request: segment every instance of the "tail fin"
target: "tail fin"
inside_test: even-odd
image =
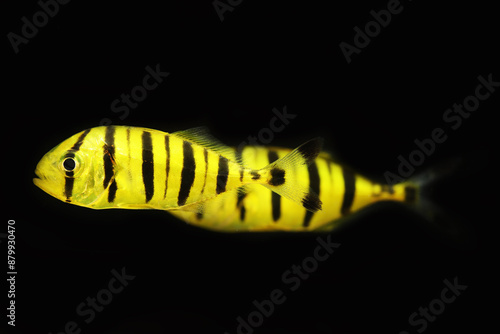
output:
[[[464,160],[460,158],[454,158],[437,164],[412,177],[403,183],[405,187],[405,203],[418,214],[423,217],[429,228],[435,232],[440,236],[441,241],[452,242],[453,245],[460,245],[464,246],[472,244],[474,240],[473,232],[464,219],[450,211],[446,211],[441,207],[432,199],[435,188],[443,181],[450,178],[456,178],[458,170],[463,167]],[[436,233],[431,234],[436,235]]]
[[[261,175],[264,176],[259,183],[271,190],[282,196],[302,205],[306,209],[313,212],[321,210],[322,204],[317,194],[312,191],[307,180],[304,181],[297,173],[298,167],[311,164],[316,158],[321,151],[322,143],[322,139],[318,138],[314,138],[301,145],[285,156],[279,159],[257,172]]]

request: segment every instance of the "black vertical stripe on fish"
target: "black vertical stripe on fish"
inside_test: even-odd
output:
[[[114,175],[114,168],[113,164],[114,160],[114,138],[115,130],[114,126],[109,126],[106,128],[105,139],[105,143],[103,147],[103,155],[104,177],[103,186],[105,190]]]
[[[108,194],[108,202],[111,203],[113,202],[116,196],[117,186],[116,181],[117,180],[113,179],[109,187]]]
[[[74,182],[74,177],[73,179],[74,174],[73,171],[66,171],[65,174],[65,179],[64,194],[66,197],[66,202],[71,202],[71,199],[73,190]],[[75,153],[79,150],[85,138],[91,130],[92,129],[87,129],[81,134],[75,143],[66,155],[66,157],[70,157],[73,158],[75,157]]]
[[[219,194],[226,191],[226,187],[228,179],[229,170],[228,165],[228,161],[225,157],[221,156],[219,156],[219,160],[217,176],[216,193]]]
[[[115,138],[114,140],[115,132],[115,127],[113,126],[110,126],[106,127],[105,139],[105,143],[106,143],[114,149],[114,144]]]
[[[165,140],[166,160],[166,167],[165,174],[166,172],[165,186],[164,195],[163,197],[165,200],[167,191],[169,174],[170,168],[170,148],[169,135],[165,135]]]
[[[242,205],[240,209],[240,219],[243,223],[244,222],[246,210],[245,206]]]
[[[71,202],[70,198],[72,197],[72,193],[74,182],[74,172],[72,171],[66,171],[65,174],[65,192],[66,200],[67,202]],[[68,157],[74,158],[74,153],[69,153],[65,156]]]
[[[235,154],[235,159],[238,164],[241,165],[243,164],[242,153],[242,152],[245,146],[241,145],[236,149]]]
[[[105,135],[104,156],[104,169],[105,173],[104,186],[105,189],[110,181],[112,183],[109,185],[108,194],[108,202],[113,202],[115,198],[117,189],[117,185],[114,176],[114,166],[115,162],[114,158],[115,152],[115,126],[107,126]]]
[[[349,213],[354,200],[355,192],[355,176],[354,174],[351,170],[344,168],[342,169],[345,187],[345,188],[342,205],[341,208],[341,214],[344,215]]]
[[[308,166],[309,182],[309,186],[313,192],[315,192],[319,197],[320,193],[320,176],[318,171],[317,164],[315,161]],[[303,223],[303,227],[308,227],[311,221],[314,214],[314,212],[308,211],[306,211],[306,212]]]
[[[77,141],[70,150],[73,151],[78,151],[81,145],[82,145],[85,138],[87,136],[91,129],[87,129],[80,135]]]
[[[127,127],[126,132],[127,147],[128,163],[129,168],[127,168],[128,170],[128,174],[130,182],[132,183],[132,179],[131,162],[131,157],[130,138],[130,127]]]
[[[242,203],[243,200],[247,194],[244,187],[239,187],[237,193],[237,202],[236,206],[240,209],[240,219],[243,223],[244,222],[246,210],[243,204]]]
[[[189,195],[192,186],[194,182],[195,174],[195,170],[196,166],[194,156],[192,145],[189,141],[183,141],[183,165],[181,175],[181,182],[178,197],[178,205],[181,206],[185,204]]]
[[[203,194],[205,189],[207,176],[208,172],[208,153],[207,149],[204,148],[204,152],[203,150],[204,155],[205,167],[204,182],[202,187],[201,194]]]
[[[154,194],[154,159],[151,133],[143,130],[142,137],[142,157],[143,161],[142,166],[142,175],[146,198],[146,203],[150,201]]]
[[[271,192],[271,199],[272,217],[274,222],[277,222],[281,215],[281,196],[275,192]],[[269,163],[273,163],[274,161],[278,160],[279,157],[276,151],[269,150],[268,153],[268,157]]]
[[[243,145],[239,145],[235,152],[235,157],[236,161],[240,166],[240,182],[242,182],[243,181],[244,173],[243,163],[242,152],[244,148],[244,146]]]
[[[72,192],[73,191],[74,179],[73,177],[66,176],[65,179],[65,190],[66,202],[71,202]],[[71,171],[71,175],[73,174]],[[68,174],[67,172],[66,174]]]

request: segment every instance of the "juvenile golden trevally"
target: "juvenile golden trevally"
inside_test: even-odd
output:
[[[327,231],[331,230],[360,210],[380,201],[393,201],[405,203],[413,207],[418,199],[418,185],[411,182],[406,182],[390,186],[376,183],[334,162],[328,153],[321,152],[311,164],[297,166],[296,173],[297,177],[310,186],[312,192],[319,195],[322,205],[322,209],[316,212],[309,211],[300,205],[283,197],[263,187],[252,185],[247,185],[219,196],[204,203],[202,212],[195,212],[176,210],[169,211],[174,215],[194,225],[219,231]],[[235,154],[237,158],[250,168],[256,168],[266,165],[286,156],[292,150],[278,147],[247,146]]]
[[[313,139],[300,146],[281,159],[257,169],[245,167],[234,159],[234,150],[219,143],[201,128],[196,128],[171,134],[151,129],[122,126],[107,126],[88,129],[69,138],[58,145],[46,154],[37,165],[35,172],[38,177],[34,179],[35,185],[56,198],[69,203],[96,209],[116,208],[139,209],[159,209],[164,210],[181,209],[197,212],[202,211],[202,203],[219,195],[247,184],[253,184],[263,186],[299,204],[306,209],[314,212],[322,207],[317,194],[309,191],[309,185],[295,175],[300,166],[310,164],[320,152],[321,139]]]
[[[167,210],[176,216],[192,224],[209,229],[228,232],[241,231],[298,231],[325,230],[333,227],[332,223],[364,207],[382,200],[388,200],[411,203],[417,200],[418,185],[407,182],[390,186],[375,183],[334,162],[328,154],[321,152],[321,139],[313,139],[293,150],[288,149],[247,146],[238,151],[223,145],[199,128],[169,134],[152,129],[123,126],[108,126],[88,129],[65,140],[43,156],[36,168],[34,183],[47,193],[65,202],[95,209],[117,208],[132,209],[154,209]]]

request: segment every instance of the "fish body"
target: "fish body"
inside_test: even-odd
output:
[[[256,185],[276,192],[296,202],[307,210],[316,211],[321,208],[321,203],[314,192],[309,192],[308,184],[302,184],[300,179],[295,176],[297,166],[306,165],[312,162],[320,151],[320,140],[314,139],[302,145],[283,158],[259,169],[249,168],[238,161],[235,150],[221,144],[200,128],[173,133],[168,133],[152,129],[122,126],[104,126],[85,130],[67,139],[47,153],[36,166],[34,183],[49,194],[65,202],[95,209],[121,208],[128,209],[151,209],[170,210],[179,209],[199,213],[203,211],[204,203],[220,195],[246,185]]]
[[[65,202],[95,209],[121,208],[126,209],[155,209],[164,210],[189,223],[212,230],[226,232],[249,231],[298,231],[329,230],[344,218],[366,206],[382,200],[410,202],[415,199],[416,186],[408,183],[389,186],[376,183],[334,162],[328,153],[320,152],[321,140],[313,139],[293,150],[273,147],[248,146],[238,150],[223,145],[201,128],[172,133],[145,128],[122,126],[104,126],[85,130],[67,139],[55,147],[42,158],[36,167],[34,183],[44,191]]]
[[[178,210],[169,211],[175,216],[191,224],[218,231],[231,232],[256,231],[327,231],[331,230],[363,208],[380,201],[391,201],[411,203],[416,200],[417,185],[409,183],[404,183],[388,186],[374,182],[335,162],[328,153],[322,152],[311,164],[298,166],[297,176],[313,190],[319,197],[322,203],[322,210],[315,212],[308,211],[300,205],[263,187],[252,185],[248,185],[217,197],[205,203],[203,212],[194,212]],[[259,168],[287,155],[291,150],[286,148],[253,146],[246,146],[239,153],[245,165],[252,168]]]

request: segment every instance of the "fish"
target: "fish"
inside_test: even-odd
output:
[[[297,177],[309,186],[312,192],[318,195],[323,209],[315,212],[307,210],[295,202],[291,201],[268,189],[254,185],[246,185],[207,201],[204,205],[202,213],[178,210],[168,211],[173,215],[190,224],[220,232],[264,232],[275,231],[298,232],[317,231],[328,232],[350,220],[355,214],[376,203],[383,201],[391,201],[410,206],[417,204],[419,195],[419,185],[412,181],[403,182],[392,186],[375,182],[336,162],[328,152],[320,152],[311,164],[297,166]],[[268,165],[284,157],[291,152],[291,149],[277,147],[243,146],[237,153],[238,159],[251,168]]]
[[[321,151],[322,140],[318,138],[312,139],[293,150],[284,148],[255,146],[246,146],[239,150],[226,146],[210,135],[207,129],[202,127],[171,133],[146,128],[112,125],[87,129],[70,137],[45,154],[36,166],[34,184],[57,199],[72,204],[94,209],[153,209],[164,210],[189,223],[200,227],[222,232],[265,231],[310,231],[319,230],[369,205],[386,200],[410,203],[415,200],[417,189],[415,184],[403,183],[390,186],[374,182],[335,162],[329,154]]]
[[[319,137],[309,140],[279,159],[259,168],[251,168],[244,165],[235,150],[221,143],[209,134],[205,127],[200,127],[172,133],[147,128],[112,125],[86,129],[66,139],[43,156],[36,166],[34,184],[50,195],[64,202],[93,209],[108,209],[112,208],[135,209],[181,210],[200,214],[210,200],[248,185],[257,185],[290,200],[311,213],[322,209],[322,204],[318,196],[309,186],[305,179],[298,174],[303,166],[311,164],[321,151],[322,141]]]
[[[251,145],[234,148],[225,145],[211,135],[204,126],[171,133],[147,128],[117,125],[88,128],[72,136],[54,147],[41,158],[35,169],[34,184],[48,194],[66,203],[93,209],[151,209],[162,210],[189,224],[216,232],[330,232],[351,221],[362,212],[380,202],[400,203],[421,217],[436,234],[453,243],[467,243],[473,239],[471,229],[459,217],[450,215],[429,199],[429,192],[442,177],[456,174],[465,161],[461,158],[453,159],[393,184],[378,182],[364,176],[343,164],[328,152],[323,151],[323,139],[313,138],[294,149]]]

